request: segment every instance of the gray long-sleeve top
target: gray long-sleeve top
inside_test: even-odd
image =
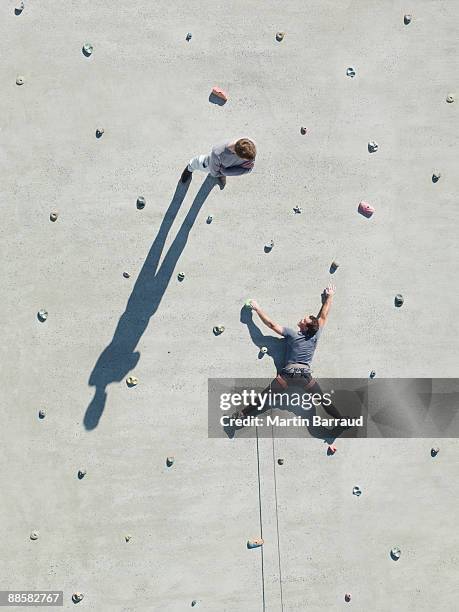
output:
[[[233,176],[245,174],[251,172],[254,165],[254,160],[246,160],[241,158],[234,152],[227,147],[232,143],[230,141],[223,144],[213,146],[210,156],[209,169],[210,174],[215,177],[220,176]]]

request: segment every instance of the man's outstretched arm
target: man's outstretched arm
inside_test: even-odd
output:
[[[317,317],[319,321],[319,325],[321,326],[325,325],[333,299],[336,289],[335,285],[328,285],[324,290],[322,297],[322,306],[319,312]]]
[[[255,300],[251,300],[252,310],[256,312],[264,324],[278,334],[283,336],[283,326],[276,323],[261,309],[259,305]]]

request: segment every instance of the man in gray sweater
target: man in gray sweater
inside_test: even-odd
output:
[[[181,181],[184,183],[191,179],[192,171],[199,170],[210,174],[218,179],[221,189],[226,185],[226,176],[235,176],[249,173],[253,170],[256,154],[256,146],[249,138],[242,138],[234,142],[228,142],[219,145],[215,145],[210,153],[206,155],[199,155],[191,159],[188,165],[184,170],[181,176]]]

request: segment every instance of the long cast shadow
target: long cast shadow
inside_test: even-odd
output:
[[[178,232],[158,269],[158,265],[167,237],[187,192],[189,184],[178,183],[176,190],[134,286],[125,310],[118,323],[112,340],[99,357],[91,373],[88,384],[95,387],[95,394],[86,411],[83,422],[86,429],[91,430],[97,427],[105,407],[107,396],[106,388],[110,383],[121,381],[138,363],[141,354],[135,349],[151,318],[157,311],[179,258],[186,245],[190,231],[205,201],[216,183],[214,179],[208,176],[199,190]]]

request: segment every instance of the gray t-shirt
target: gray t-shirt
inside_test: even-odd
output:
[[[209,171],[211,175],[215,177],[220,176],[235,176],[245,174],[251,172],[254,166],[254,161],[240,158],[236,153],[228,148],[231,142],[227,142],[222,144],[214,146],[210,154],[209,163]]]
[[[311,364],[314,354],[322,330],[321,326],[313,335],[309,332],[303,332],[298,329],[296,330],[287,327],[283,327],[282,334],[287,339],[287,346],[286,365],[293,363]]]

